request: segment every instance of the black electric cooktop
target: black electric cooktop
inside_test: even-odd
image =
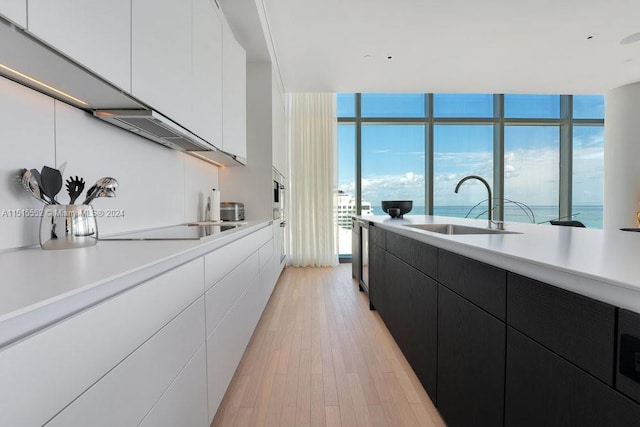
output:
[[[210,224],[195,223],[191,224],[184,224],[141,231],[133,232],[104,237],[100,237],[99,240],[198,240],[240,227],[247,223],[231,223],[227,224],[221,223]]]

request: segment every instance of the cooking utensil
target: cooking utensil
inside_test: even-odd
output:
[[[67,161],[64,161],[58,168],[58,169],[63,176],[67,165]]]
[[[87,197],[83,203],[81,204],[86,205],[87,205],[92,202],[99,197],[116,197],[116,191],[105,188],[96,187],[90,194],[87,191]]]
[[[51,203],[45,198],[45,197],[42,193],[41,189],[33,173],[30,170],[24,169],[23,170],[21,182],[26,191],[30,193],[33,197],[47,204]]]
[[[93,199],[94,195],[98,188],[95,184],[89,188],[86,193],[86,197],[84,202],[81,204],[88,204],[87,201],[89,201]]]
[[[118,187],[119,185],[118,181],[114,178],[110,177],[104,177],[99,179],[96,183],[97,186],[101,188],[110,189],[115,191]]]
[[[103,177],[98,180],[87,192],[86,200],[82,204],[88,204],[92,202],[96,197],[115,197],[115,191],[119,185],[118,181],[114,178],[110,177]],[[109,195],[106,193],[102,193],[98,196],[99,190],[106,190],[113,193],[113,195]]]
[[[41,172],[34,168],[29,170],[32,173],[36,180],[40,188],[42,188],[42,182],[41,178],[40,173]]]
[[[60,171],[56,169],[47,166],[43,166],[41,173],[42,190],[50,199],[52,204],[58,204],[55,198],[61,189],[63,180]]]
[[[104,188],[97,191],[95,197],[93,198],[102,198],[100,197],[111,198],[116,197],[116,194],[114,190]]]
[[[84,189],[85,185],[85,182],[83,178],[77,176],[74,178],[68,178],[66,181],[66,188],[70,198],[70,202],[69,204],[73,205],[75,201],[80,195]]]

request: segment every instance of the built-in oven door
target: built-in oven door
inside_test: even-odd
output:
[[[281,250],[280,257],[281,263],[285,260],[287,248],[287,226],[286,203],[286,181],[283,175],[281,175],[274,167],[273,174],[273,198],[274,202],[273,207],[274,220],[279,220],[281,230],[280,234],[281,242]]]
[[[280,184],[274,171],[274,179],[272,184],[273,186],[272,190],[273,192],[273,220],[281,218],[281,212],[280,189]]]

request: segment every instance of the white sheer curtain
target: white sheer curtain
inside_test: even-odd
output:
[[[290,229],[290,264],[294,266],[332,266],[338,264],[337,229],[335,207],[335,199],[337,184],[337,133],[336,100],[335,94],[316,93],[297,93],[288,95],[287,110],[290,151],[290,203],[289,207]]]

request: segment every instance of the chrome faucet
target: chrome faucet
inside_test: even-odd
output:
[[[461,185],[466,181],[470,179],[474,179],[478,180],[484,184],[488,192],[488,228],[492,228],[493,223],[492,218],[492,194],[491,189],[487,181],[483,178],[479,176],[475,175],[470,175],[461,179],[457,184],[454,192],[457,194]],[[502,228],[500,223],[497,228]]]

